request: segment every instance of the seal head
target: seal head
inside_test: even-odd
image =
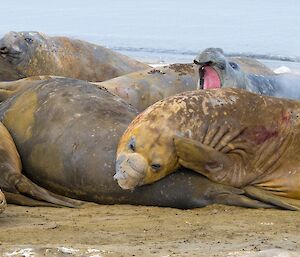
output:
[[[237,87],[241,88],[241,86],[245,80],[245,75],[237,62],[230,60],[230,61],[224,56],[224,52],[219,48],[208,48],[202,52],[194,59],[194,63],[199,66],[199,72],[198,89],[208,89],[226,87]]]
[[[31,31],[29,32],[10,32],[4,35],[4,36],[0,41],[0,55],[4,58],[10,63],[17,65],[28,59],[29,56],[34,52],[37,47],[42,46],[44,39],[41,33]]]
[[[140,114],[128,128],[121,138],[118,146],[116,162],[116,173],[114,176],[120,186],[124,189],[131,189],[144,184],[148,184],[161,179],[179,167],[179,165],[174,146],[173,138],[173,134],[167,131],[173,131],[168,128],[173,124],[166,124],[158,130],[154,127],[158,124],[155,123],[157,112],[151,113],[151,107],[148,112],[147,109],[144,113]]]

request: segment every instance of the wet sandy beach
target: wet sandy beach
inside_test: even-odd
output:
[[[25,207],[9,205],[7,209],[0,217],[0,256],[94,256],[182,256],[243,256],[247,257],[258,256],[300,256],[300,216],[299,212],[275,210],[256,210],[217,205],[191,210],[182,210],[167,208],[120,205],[92,205],[79,209],[35,207]]]

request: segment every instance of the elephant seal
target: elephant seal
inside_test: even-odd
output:
[[[264,75],[259,73],[259,69],[251,73],[243,71],[237,63],[232,61],[225,57],[223,51],[218,48],[208,48],[201,53],[195,58],[194,63],[198,65],[199,69],[199,79],[198,88],[201,89],[220,88],[227,87],[240,88],[255,93],[259,94],[292,99],[300,99],[300,76],[296,74],[276,74]]]
[[[40,75],[52,75],[69,77],[92,81],[103,81],[132,72],[148,68],[149,66],[118,53],[104,47],[79,40],[72,39],[65,37],[51,37],[38,32],[31,31],[29,32],[8,32],[0,41],[0,55],[9,63],[14,66],[16,71],[21,73],[26,77]]]
[[[196,89],[198,76],[194,64],[172,64],[170,65],[158,68],[150,68],[145,70],[132,73],[106,81],[97,84],[106,88],[111,92],[121,97],[127,102],[135,107],[140,111],[142,111],[154,103],[169,96],[171,96],[181,92],[188,91]]]
[[[132,73],[106,81],[97,84],[106,88],[111,92],[119,96],[129,103],[134,106],[140,111],[142,111],[151,105],[158,101],[181,92],[189,91],[197,89],[198,73],[198,65],[192,64],[181,64],[173,64],[158,68],[152,68]],[[234,57],[229,59],[239,65],[244,72],[250,72],[254,70],[258,70],[263,74],[273,74],[273,72],[261,63],[251,58],[238,57]]]
[[[267,204],[247,196],[243,190],[229,186],[217,184],[194,172],[188,171],[178,171],[152,185],[147,185],[132,191],[123,191],[112,177],[115,171],[115,153],[119,139],[133,118],[138,114],[137,110],[118,97],[110,93],[105,88],[99,88],[88,82],[67,78],[50,78],[38,82],[19,90],[0,105],[0,118],[12,137],[22,161],[24,175],[34,183],[50,191],[60,195],[103,204],[129,204],[163,206],[182,208],[192,208],[205,206],[214,203],[218,203],[257,208],[275,208],[274,204]],[[0,177],[0,181],[9,182],[8,187],[5,191],[8,203],[12,200],[28,205],[28,201],[22,201],[15,198],[20,194],[11,195],[6,193],[9,188],[15,188],[15,181]],[[15,162],[20,164],[19,160],[14,152]],[[3,157],[2,161],[6,163],[8,159]],[[45,197],[43,201],[48,201]]]
[[[266,202],[277,201],[281,196],[286,204],[291,198],[300,203],[300,171],[299,167],[300,157],[299,153],[300,149],[300,103],[296,101],[262,96],[238,89],[227,88],[218,90],[199,90],[182,93],[159,102],[151,106],[133,120],[120,140],[117,152],[115,178],[123,189],[132,189],[140,185],[153,183],[171,173],[182,166],[198,172],[216,182],[244,189],[259,199]]]
[[[0,215],[6,208],[6,204],[7,206],[4,194],[1,192],[1,189],[0,192]]]

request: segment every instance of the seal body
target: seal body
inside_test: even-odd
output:
[[[220,90],[199,90],[182,93],[159,102],[149,107],[132,122],[122,137],[117,150],[116,173],[115,177],[122,188],[127,189],[134,188],[139,185],[148,184],[158,180],[175,171],[178,167],[183,166],[196,171],[216,182],[242,188],[250,185],[271,192],[276,195],[294,199],[300,199],[300,178],[299,161],[300,141],[299,137],[300,105],[298,101],[261,96],[242,90],[229,88]]]
[[[65,37],[50,37],[38,32],[8,32],[0,41],[0,55],[9,63],[14,66],[16,71],[26,77],[40,75],[52,75],[69,77],[92,81],[102,81],[126,74],[132,72],[148,68],[149,66],[101,46],[78,40],[72,39]]]
[[[120,98],[108,92],[103,88],[98,88],[87,82],[66,78],[49,78],[34,83],[20,90],[1,104],[0,111],[1,120],[10,133],[16,145],[23,165],[23,174],[36,184],[60,195],[98,203],[109,204],[123,203],[174,207],[179,208],[188,208],[201,207],[213,203],[220,203],[250,207],[265,207],[270,208],[274,206],[257,201],[246,196],[243,190],[215,183],[196,173],[189,171],[179,171],[152,185],[147,185],[132,191],[123,191],[112,177],[115,171],[115,152],[121,135],[138,112]],[[10,194],[7,194],[8,203],[10,198]]]
[[[142,111],[154,103],[169,96],[175,95],[175,94],[196,89],[198,76],[194,64],[172,64],[167,66],[158,68],[150,68],[145,70],[132,73],[109,80],[97,84],[106,88],[111,92],[123,98],[125,101],[134,106],[140,111]]]
[[[294,99],[300,99],[300,76],[296,74],[267,74],[260,71],[264,68],[259,67],[249,72],[242,69],[239,64],[225,57],[223,51],[217,48],[208,48],[201,53],[195,58],[194,62],[198,64],[199,70],[199,81],[198,88],[203,89],[218,88],[227,87],[240,88],[258,94]]]
[[[6,200],[4,195],[0,189],[0,214],[5,210],[6,206]]]

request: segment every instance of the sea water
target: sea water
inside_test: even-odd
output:
[[[22,1],[18,0],[1,1],[0,24],[0,37],[9,31],[21,31],[30,30],[43,32],[52,35],[64,35],[89,41],[100,44],[141,60],[157,63],[176,62],[191,62],[196,54],[208,47],[220,47],[228,54],[239,54],[251,56],[261,59],[274,68],[281,65],[285,65],[293,69],[300,70],[300,8],[300,1],[294,0],[233,0],[213,1],[191,0],[84,0],[53,0],[49,1],[33,0]]]

